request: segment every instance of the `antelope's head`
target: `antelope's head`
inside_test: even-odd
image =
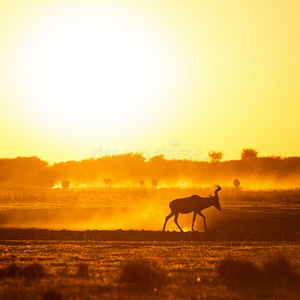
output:
[[[218,188],[215,190],[215,196],[213,197],[214,199],[214,205],[218,211],[221,211],[221,207],[220,205],[218,193],[221,189],[221,188],[218,184],[214,185]]]

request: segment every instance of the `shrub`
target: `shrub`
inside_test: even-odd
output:
[[[80,277],[89,277],[89,265],[88,265],[84,263],[80,263],[78,266],[77,275]]]
[[[43,278],[45,275],[45,271],[44,267],[40,264],[38,263],[34,263],[24,267],[23,268],[18,266],[14,263],[12,264],[11,264],[5,268],[0,269],[0,277],[8,278],[12,278],[23,277],[29,279],[36,279]]]
[[[242,281],[259,281],[261,278],[261,271],[257,265],[250,261],[246,260],[236,259],[229,256],[227,257],[222,259],[218,265],[217,268],[218,275],[223,279],[228,282],[234,282],[238,283]]]
[[[272,284],[280,282],[283,283],[299,283],[299,275],[296,271],[294,266],[290,262],[289,260],[282,256],[278,256],[278,257],[274,259],[270,259],[263,263],[262,267],[260,267],[254,263],[250,261],[233,258],[229,256],[221,260],[217,266],[217,270],[219,277],[223,279],[226,283],[233,284],[237,284],[245,282],[259,283],[266,284]]]
[[[161,287],[167,283],[167,274],[165,270],[155,261],[150,261],[143,259],[137,259],[126,262],[122,267],[120,276],[118,281],[128,285],[132,285],[142,287]]]
[[[0,269],[0,277],[7,278],[14,278],[19,277],[21,272],[21,268],[19,267],[14,263],[13,263],[8,266]]]
[[[43,278],[45,275],[45,270],[44,266],[38,263],[34,263],[24,267],[21,271],[22,278],[23,277],[32,279],[36,279]]]
[[[263,264],[265,275],[273,281],[291,282],[295,282],[299,280],[299,275],[296,271],[294,266],[291,264],[289,260],[284,257],[280,255],[279,256],[273,259],[271,259],[267,261]]]
[[[49,288],[51,289],[48,289],[45,293],[43,297],[43,300],[60,300],[62,299],[62,295],[61,292],[53,288]]]

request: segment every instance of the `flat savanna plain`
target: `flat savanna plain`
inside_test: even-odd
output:
[[[286,264],[274,264],[272,273],[280,272],[283,276],[268,280],[268,273],[264,273],[263,266],[270,260],[283,256],[290,264],[288,270],[292,269],[300,275],[300,190],[270,191],[246,191],[224,188],[220,193],[222,212],[218,213],[213,207],[203,211],[207,218],[208,231],[203,233],[203,220],[198,216],[196,222],[197,232],[190,232],[192,214],[179,217],[179,222],[187,232],[180,233],[171,218],[167,225],[167,232],[161,231],[165,216],[169,213],[168,203],[173,199],[196,194],[203,196],[214,193],[209,189],[124,189],[109,188],[105,189],[36,190],[32,189],[3,190],[1,195],[0,226],[0,246],[1,250],[0,271],[0,299],[189,299],[251,299],[255,298],[276,299],[296,299],[300,297],[299,278],[291,280]],[[220,267],[221,262],[229,258],[242,262],[241,265],[228,267],[225,276]],[[37,265],[43,269],[33,268],[26,276],[20,271],[11,271]],[[251,272],[246,262],[252,262],[260,271]],[[135,262],[136,266],[128,271],[128,262]],[[141,268],[149,263],[150,270]],[[160,266],[151,265],[155,260]],[[262,278],[254,278],[260,272]],[[160,280],[153,280],[156,275]]]

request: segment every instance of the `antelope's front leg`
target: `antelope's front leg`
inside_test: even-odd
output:
[[[206,232],[207,231],[206,226],[206,219],[204,215],[200,212],[197,213],[203,218],[204,222],[204,231]]]

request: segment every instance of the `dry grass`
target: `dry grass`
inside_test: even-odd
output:
[[[269,277],[268,272],[274,273],[274,269],[286,270],[285,274],[289,274],[293,269],[298,275],[300,262],[300,248],[297,242],[282,243],[250,242],[195,242],[187,241],[144,242],[122,241],[118,242],[98,241],[67,242],[63,241],[2,241],[0,243],[1,258],[0,263],[1,270],[0,283],[0,299],[15,300],[48,299],[142,299],[195,299],[199,298],[222,299],[245,299],[245,297],[264,299],[275,299],[279,298],[296,299],[300,297],[296,282],[286,278],[293,278],[293,276],[284,275],[283,279],[268,279],[267,284],[260,284],[261,277]],[[34,274],[47,274],[38,280],[29,280],[20,275],[25,267],[32,265],[33,258],[46,269],[48,273],[30,272]],[[289,257],[290,265],[278,258],[276,254],[285,252]],[[231,261],[226,257],[227,252],[231,253]],[[234,284],[233,277],[240,284]],[[31,270],[38,269],[31,266]]]

